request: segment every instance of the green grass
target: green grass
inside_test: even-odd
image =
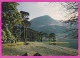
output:
[[[64,43],[62,44],[66,43],[70,43],[68,42],[50,42],[51,43]],[[48,42],[46,42],[46,43],[50,43]]]
[[[25,43],[23,42],[19,42],[15,43],[7,43],[1,45],[3,46],[11,46],[22,45]]]

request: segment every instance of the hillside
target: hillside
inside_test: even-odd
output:
[[[66,27],[65,26],[61,26],[60,22],[56,20],[51,18],[50,16],[46,15],[45,16],[41,16],[33,19],[29,22],[31,22],[31,29],[38,31],[42,31],[48,33],[53,33],[51,32],[57,33],[64,32],[62,31],[66,29]]]

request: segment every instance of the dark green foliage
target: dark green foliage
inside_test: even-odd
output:
[[[27,41],[38,41],[42,42],[44,35],[43,37],[43,32],[39,32],[31,29],[29,28],[27,28]],[[24,42],[23,38],[24,34],[24,33],[25,32],[22,32],[21,37]]]
[[[13,43],[15,39],[14,35],[12,35],[12,34],[9,30],[7,26],[4,31],[2,28],[2,43],[6,43],[9,42]]]
[[[39,33],[41,42],[42,42],[43,32],[41,32]]]
[[[6,29],[6,30],[7,42],[9,42],[13,43],[15,39],[15,38],[9,30],[7,26]]]
[[[16,42],[17,41],[21,41],[21,35],[23,31],[22,29],[17,26],[16,25],[13,29],[13,32],[12,32],[15,37],[15,44]]]
[[[7,38],[6,34],[4,30],[2,30],[2,41],[3,43],[7,42]]]
[[[2,5],[2,27],[6,26],[7,23],[8,27],[10,30],[19,23],[21,23],[21,18],[22,20],[21,14],[18,12],[17,7],[18,3],[14,2],[3,2]]]
[[[28,40],[29,41],[40,41],[41,40],[40,37],[41,39],[39,32],[33,30],[28,28],[27,34]]]
[[[2,41],[5,42],[9,42],[14,43],[12,42],[16,41],[16,37],[14,33],[15,30],[16,34],[18,34],[20,36],[17,29],[14,27],[17,27],[17,24],[21,23],[22,18],[20,13],[19,13],[17,9],[17,5],[20,5],[16,2],[2,2]]]
[[[50,39],[52,39],[52,41],[56,41],[55,34],[54,33],[50,33],[49,36]]]
[[[22,16],[23,19],[25,16],[29,16],[29,13],[24,11],[20,11],[20,12]]]

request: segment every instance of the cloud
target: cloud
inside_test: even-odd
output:
[[[30,13],[30,20],[36,17],[43,16],[44,15],[48,15],[52,17],[53,19],[60,20],[65,20],[63,19],[67,20],[67,17],[65,17],[66,13],[64,12],[65,10],[66,9],[62,7],[61,4],[58,3],[58,2],[54,4],[50,4],[49,6],[49,2],[19,2],[20,5],[18,7],[18,11],[22,11],[20,10],[26,11]]]

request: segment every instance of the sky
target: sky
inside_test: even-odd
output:
[[[67,13],[65,12],[67,11],[60,3],[56,2],[57,3],[44,2],[17,2],[21,5],[18,5],[17,9],[19,10],[17,11],[24,11],[29,12],[30,16],[29,17],[30,19],[28,20],[32,20],[34,18],[41,16],[48,15],[54,19],[57,20],[68,20],[68,17],[66,17]]]

